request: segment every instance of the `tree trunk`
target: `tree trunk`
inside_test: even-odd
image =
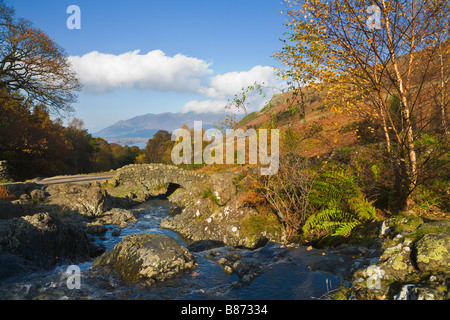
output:
[[[402,200],[403,206],[400,210],[406,209],[407,205],[411,202],[410,196],[417,183],[417,160],[414,141],[413,129],[410,116],[411,112],[408,101],[407,92],[410,82],[414,56],[413,51],[415,38],[414,29],[414,22],[412,28],[409,62],[407,71],[406,88],[404,85],[403,79],[398,66],[391,33],[389,17],[385,16],[385,25],[388,38],[388,47],[390,54],[390,60],[394,69],[398,92],[400,96],[401,105],[402,128],[401,133],[402,143],[399,143],[399,149],[401,157],[401,185],[399,186],[401,190],[399,193]],[[412,13],[410,14],[415,15],[415,1],[412,1]],[[384,9],[386,10],[386,6],[385,1],[382,1]],[[414,21],[415,17],[411,16],[412,21]]]
[[[445,135],[449,133],[446,120],[445,103],[445,87],[444,66],[443,58],[442,45],[440,40],[439,42],[439,50],[440,66],[440,70],[441,84],[440,82],[441,90],[441,101],[440,105],[442,121],[441,120],[442,125],[442,129]]]

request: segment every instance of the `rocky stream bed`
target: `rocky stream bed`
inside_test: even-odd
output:
[[[265,300],[322,299],[336,298],[349,299],[448,299],[450,257],[450,221],[427,221],[419,217],[389,219],[377,225],[377,235],[371,244],[366,246],[345,244],[334,248],[323,248],[294,244],[286,245],[282,229],[275,224],[262,230],[255,217],[259,217],[256,209],[248,205],[243,190],[251,181],[249,174],[235,173],[203,175],[164,165],[132,165],[121,169],[114,177],[104,183],[66,184],[43,186],[32,182],[16,184],[10,187],[19,200],[0,203],[0,299],[261,299]],[[78,272],[79,288],[71,287],[73,265]],[[273,221],[265,220],[265,225]]]

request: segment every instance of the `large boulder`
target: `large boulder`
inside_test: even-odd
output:
[[[380,236],[384,239],[381,244],[384,250],[378,260],[370,261],[370,265],[357,270],[353,275],[353,284],[348,292],[349,298],[366,299],[384,299],[388,298],[397,300],[448,299],[450,295],[449,287],[450,261],[450,221],[436,221],[424,222],[422,218],[415,216],[407,216],[383,224]]]
[[[128,235],[110,251],[105,253],[96,259],[93,264],[93,268],[97,268],[103,266],[109,267],[121,275],[124,280],[131,282],[136,282],[141,281],[151,285],[156,281],[163,281],[177,276],[185,272],[192,270],[197,266],[193,257],[190,253],[187,248],[174,239],[166,235],[150,234]]]
[[[122,228],[133,223],[137,222],[137,218],[135,213],[131,210],[124,209],[118,208],[114,208],[111,210],[98,215],[96,220],[101,223],[108,225],[117,225]]]
[[[450,272],[450,234],[446,233],[431,233],[425,235],[417,242],[415,246],[416,250],[416,262],[418,267],[420,271],[426,271],[441,270],[446,272]]]
[[[228,245],[236,247],[244,247],[254,249],[262,246],[266,244],[270,236],[263,233],[256,235],[248,235],[244,232],[243,223],[251,217],[258,215],[258,212],[253,208],[244,205],[238,195],[228,202],[226,206],[216,208],[212,199],[200,197],[196,198],[185,206],[179,208],[180,213],[166,218],[161,221],[161,227],[173,230],[179,233],[193,241],[208,240],[220,241]]]
[[[6,201],[0,200],[0,220],[5,220],[19,217],[25,214],[23,209],[21,205],[15,201],[16,202]]]
[[[60,207],[64,207],[77,212],[88,217],[96,217],[113,208],[113,200],[109,195],[104,188],[97,184],[92,184],[89,183],[85,184],[65,184],[48,186],[46,191],[50,194],[47,204],[52,205],[56,205]]]
[[[67,221],[63,221],[47,213],[44,212],[31,215],[0,222],[0,249],[19,256],[25,260],[39,267],[48,267],[60,263],[86,260],[90,257],[91,247],[88,236],[84,229],[72,222]]]
[[[266,244],[268,240],[280,239],[282,234],[275,226],[272,231],[265,223],[267,217],[263,217],[254,206],[249,204],[247,192],[240,192],[235,182],[240,177],[235,173],[217,173],[210,176],[207,183],[198,185],[194,188],[181,192],[176,198],[170,197],[169,199],[176,202],[177,207],[172,209],[168,217],[161,221],[161,227],[176,231],[192,241],[210,240],[219,241],[234,247],[244,247],[252,249],[258,248]]]

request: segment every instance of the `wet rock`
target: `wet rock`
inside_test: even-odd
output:
[[[222,267],[225,273],[230,275],[236,273],[240,279],[242,283],[248,284],[255,278],[257,273],[261,266],[260,263],[257,262],[244,257],[238,252],[234,251],[229,252],[217,252],[213,254],[208,255],[208,259],[209,258],[214,261]]]
[[[116,272],[120,274],[124,280],[132,282],[143,281],[149,284],[159,281],[163,281],[178,276],[183,273],[192,270],[197,266],[193,257],[189,252],[187,248],[183,246],[176,240],[166,235],[148,234],[135,235],[125,236],[120,243],[115,246],[113,250],[105,253],[94,261],[93,266],[95,268],[102,266],[106,266],[111,268]]]
[[[0,285],[4,281],[14,276],[32,272],[32,271],[36,271],[27,266],[25,261],[18,256],[4,251],[0,250]]]
[[[225,246],[225,245],[222,241],[208,240],[200,240],[192,243],[188,246],[188,250],[191,252],[200,252],[220,247]]]
[[[350,289],[350,297],[357,299],[383,299],[406,300],[438,300],[447,299],[450,295],[448,288],[450,283],[448,275],[450,270],[450,221],[438,221],[424,222],[422,218],[414,216],[401,218],[396,221],[392,220],[382,225],[380,237],[384,238],[382,245],[384,249],[380,257],[370,265],[357,270],[353,273],[353,283]]]
[[[399,293],[394,296],[393,300],[441,300],[445,299],[444,293],[434,288],[423,286],[412,284],[407,284],[402,287]]]
[[[233,263],[232,268],[237,275],[241,278],[248,274],[252,269],[254,266],[254,265],[248,262],[241,260],[237,260],[237,261]]]
[[[134,211],[125,209],[115,208],[111,210],[101,214],[97,217],[97,221],[109,225],[119,225],[122,229],[128,225],[134,224],[137,220],[137,214],[135,215]]]
[[[107,232],[107,228],[101,223],[98,221],[94,221],[96,222],[87,223],[86,226],[86,232],[91,235],[98,236],[103,236]]]
[[[104,245],[99,243],[92,243],[89,248],[89,257],[94,258],[99,256],[102,254],[106,251],[106,249]]]

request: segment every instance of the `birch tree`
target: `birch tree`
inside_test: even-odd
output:
[[[449,14],[449,0],[443,0],[306,0],[302,1],[286,0],[284,12],[288,19],[286,24],[288,31],[283,50],[274,54],[287,68],[279,70],[284,78],[300,79],[308,86],[316,87],[326,92],[326,103],[333,111],[356,113],[362,110],[369,110],[382,124],[386,145],[386,152],[396,179],[393,184],[397,206],[400,210],[406,208],[411,201],[411,195],[431,158],[418,156],[417,143],[424,131],[430,129],[435,118],[442,118],[441,125],[446,127],[447,120],[449,67],[448,62],[449,42],[448,38]],[[399,97],[399,106],[397,114],[392,112],[389,101],[394,97]],[[441,139],[447,139],[445,135]]]

